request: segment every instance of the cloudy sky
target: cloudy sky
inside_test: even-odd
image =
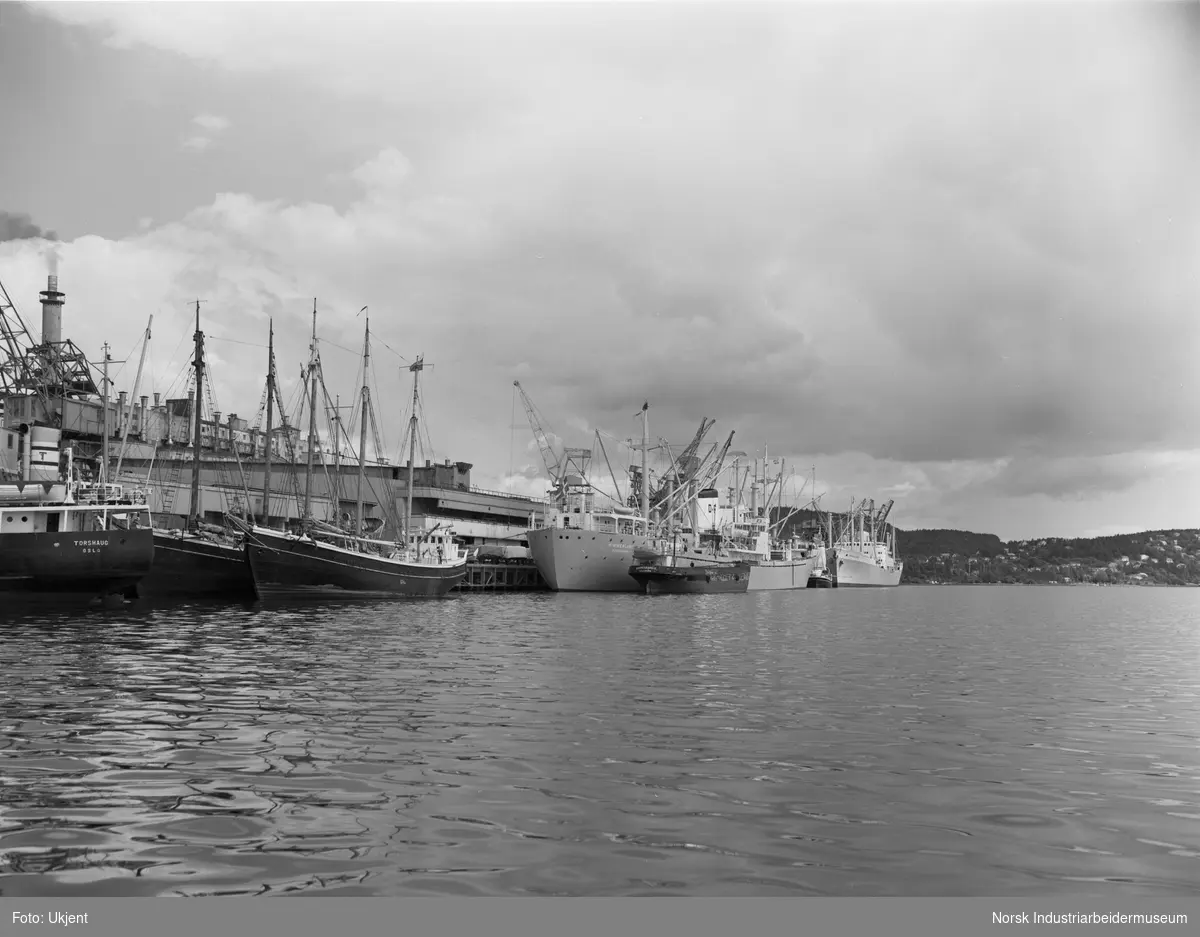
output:
[[[736,429],[735,448],[816,470],[824,507],[838,509],[853,497],[896,498],[893,519],[903,528],[945,526],[995,532],[1005,539],[1200,525],[1200,95],[1200,15],[1185,3],[734,4],[191,3],[0,4],[0,278],[35,327],[52,242],[67,303],[63,330],[95,357],[106,340],[117,358],[134,357],[149,314],[155,316],[148,366],[156,391],[177,388],[190,337],[188,300],[200,298],[220,408],[253,418],[261,398],[268,317],[274,317],[285,399],[294,399],[315,296],[330,392],[354,396],[364,305],[370,308],[386,437],[394,455],[402,430],[407,359],[427,355],[426,413],[434,457],[474,462],[477,485],[531,491],[541,464],[511,384],[518,377],[553,429],[571,445],[588,445],[595,427],[619,439],[641,434],[634,412],[649,399],[652,435],[686,443],[703,415],[717,419],[713,441]],[[136,360],[122,370],[117,386],[131,389]]]

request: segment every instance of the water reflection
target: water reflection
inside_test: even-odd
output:
[[[898,894],[1193,893],[1200,867],[1200,640],[1192,591],[908,588],[895,591],[680,597],[537,595],[460,596],[433,603],[341,602],[166,606],[0,620],[0,892],[7,895],[336,893],[341,894]]]

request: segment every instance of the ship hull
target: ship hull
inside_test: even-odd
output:
[[[648,595],[675,594],[708,594],[743,593],[748,590],[752,567],[745,563],[737,563],[708,566],[683,567],[659,565],[637,565],[629,567],[628,574],[642,592]]]
[[[150,571],[137,585],[137,596],[147,598],[198,596],[196,597],[242,599],[255,597],[254,579],[243,546],[218,542],[186,534],[182,536],[158,531],[154,535],[154,560]]]
[[[816,562],[813,558],[797,561],[774,561],[759,563],[751,566],[750,571],[748,591],[766,591],[800,589],[807,588]]]
[[[0,536],[0,605],[25,599],[40,601],[86,601],[107,596],[120,596],[131,591],[152,567],[155,547],[152,530],[147,529],[101,531],[18,533]]]
[[[628,571],[635,560],[633,550],[646,547],[647,538],[643,536],[549,527],[528,531],[529,552],[543,579],[552,591],[636,592],[640,588]]]
[[[899,585],[902,572],[902,564],[892,567],[883,567],[870,559],[857,557],[852,554],[836,553],[833,565],[836,588],[894,587]]]
[[[442,597],[456,587],[466,575],[466,561],[442,566],[398,562],[338,548],[322,543],[256,528],[246,538],[246,555],[253,577],[255,591],[260,597],[355,596],[374,598]]]
[[[818,588],[832,588],[834,584],[832,576],[827,573],[823,574],[818,574],[814,573],[809,579],[807,587],[811,589]]]

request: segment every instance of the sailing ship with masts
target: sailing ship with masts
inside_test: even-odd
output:
[[[71,341],[61,338],[61,314],[65,295],[58,290],[58,276],[52,273],[42,294],[42,339],[35,343],[10,297],[0,283],[0,387],[5,401],[0,436],[0,609],[17,605],[101,600],[121,602],[152,565],[154,548],[146,490],[111,483],[108,471],[107,439],[93,471],[86,457],[77,459],[74,445],[64,446],[64,414],[69,404],[102,397],[107,430],[108,365],[112,360],[105,345],[101,388],[97,387],[90,362]]]
[[[247,556],[257,593],[261,596],[351,595],[383,598],[444,596],[465,578],[467,557],[454,538],[452,529],[441,525],[419,532],[412,529],[413,473],[419,405],[419,376],[425,365],[421,355],[408,367],[413,376],[412,414],[409,423],[408,485],[404,518],[398,543],[370,538],[364,511],[364,494],[367,420],[374,420],[370,390],[370,333],[368,316],[364,338],[356,514],[350,523],[325,523],[312,516],[313,457],[317,446],[317,403],[323,380],[316,328],[316,305],[314,300],[312,340],[306,377],[310,415],[303,509],[298,531],[283,531],[244,522]],[[268,513],[269,491],[264,491],[264,514]]]
[[[189,511],[184,527],[172,529],[156,528],[154,532],[155,558],[150,571],[137,586],[138,597],[146,598],[194,596],[199,597],[253,598],[255,594],[253,579],[244,548],[244,533],[236,527],[212,525],[203,521],[200,508],[200,485],[202,446],[202,424],[206,366],[198,300],[196,304],[196,325],[194,335],[194,388],[192,393],[191,418],[194,424],[193,454]],[[238,465],[244,490],[246,478],[238,456]],[[273,326],[270,341],[273,368]],[[134,394],[141,376],[140,362]],[[246,490],[247,510],[250,495]]]

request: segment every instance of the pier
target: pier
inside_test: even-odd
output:
[[[515,591],[543,591],[548,588],[533,562],[528,558],[491,559],[484,558],[467,563],[467,574],[463,581],[456,587],[456,591],[468,592]]]

